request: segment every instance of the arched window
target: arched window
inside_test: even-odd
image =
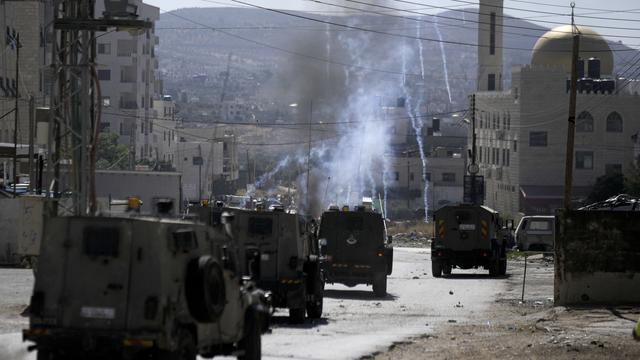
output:
[[[581,112],[583,113],[580,113],[577,119],[576,126],[576,131],[579,132],[593,132],[594,128],[594,120],[592,116],[589,112],[585,111]]]
[[[623,132],[623,120],[621,116],[618,112],[613,112],[608,115],[606,122],[606,131],[609,132]]]

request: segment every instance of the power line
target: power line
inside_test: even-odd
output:
[[[443,43],[447,44],[456,45],[478,47],[490,47],[490,45],[485,45],[461,42],[459,41],[443,40],[387,32],[378,30],[343,24],[332,21],[323,20],[279,10],[256,5],[239,0],[229,0],[231,1],[250,6],[267,11],[302,19],[350,29],[360,30],[366,32],[393,37],[404,38],[409,38],[409,39]],[[592,52],[630,51],[636,51],[633,49],[620,49],[618,50],[605,49],[601,50],[592,50]],[[530,52],[532,50],[528,48],[504,47],[495,47],[510,50],[517,50]],[[542,50],[540,51],[554,53],[569,53],[569,50]]]

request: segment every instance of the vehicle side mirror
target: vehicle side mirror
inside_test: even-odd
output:
[[[320,256],[324,256],[326,253],[327,243],[327,239],[323,238],[322,238],[318,240]]]
[[[392,235],[388,235],[387,238],[387,243],[390,244],[393,242],[393,238]]]

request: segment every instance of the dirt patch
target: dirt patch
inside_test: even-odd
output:
[[[498,295],[491,309],[459,323],[448,323],[428,334],[412,339],[409,344],[396,344],[387,351],[373,355],[368,359],[522,359],[600,359],[605,358],[628,359],[640,359],[640,342],[632,339],[632,330],[640,315],[640,308],[566,308],[553,306],[553,263],[546,258],[528,259],[524,298],[522,302],[522,282],[524,270],[524,260],[510,261],[507,291]]]

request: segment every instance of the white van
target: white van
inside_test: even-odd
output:
[[[551,215],[547,216],[535,215],[537,216],[524,216],[518,225],[515,234],[517,247],[522,251],[553,251],[555,235],[555,216]]]

